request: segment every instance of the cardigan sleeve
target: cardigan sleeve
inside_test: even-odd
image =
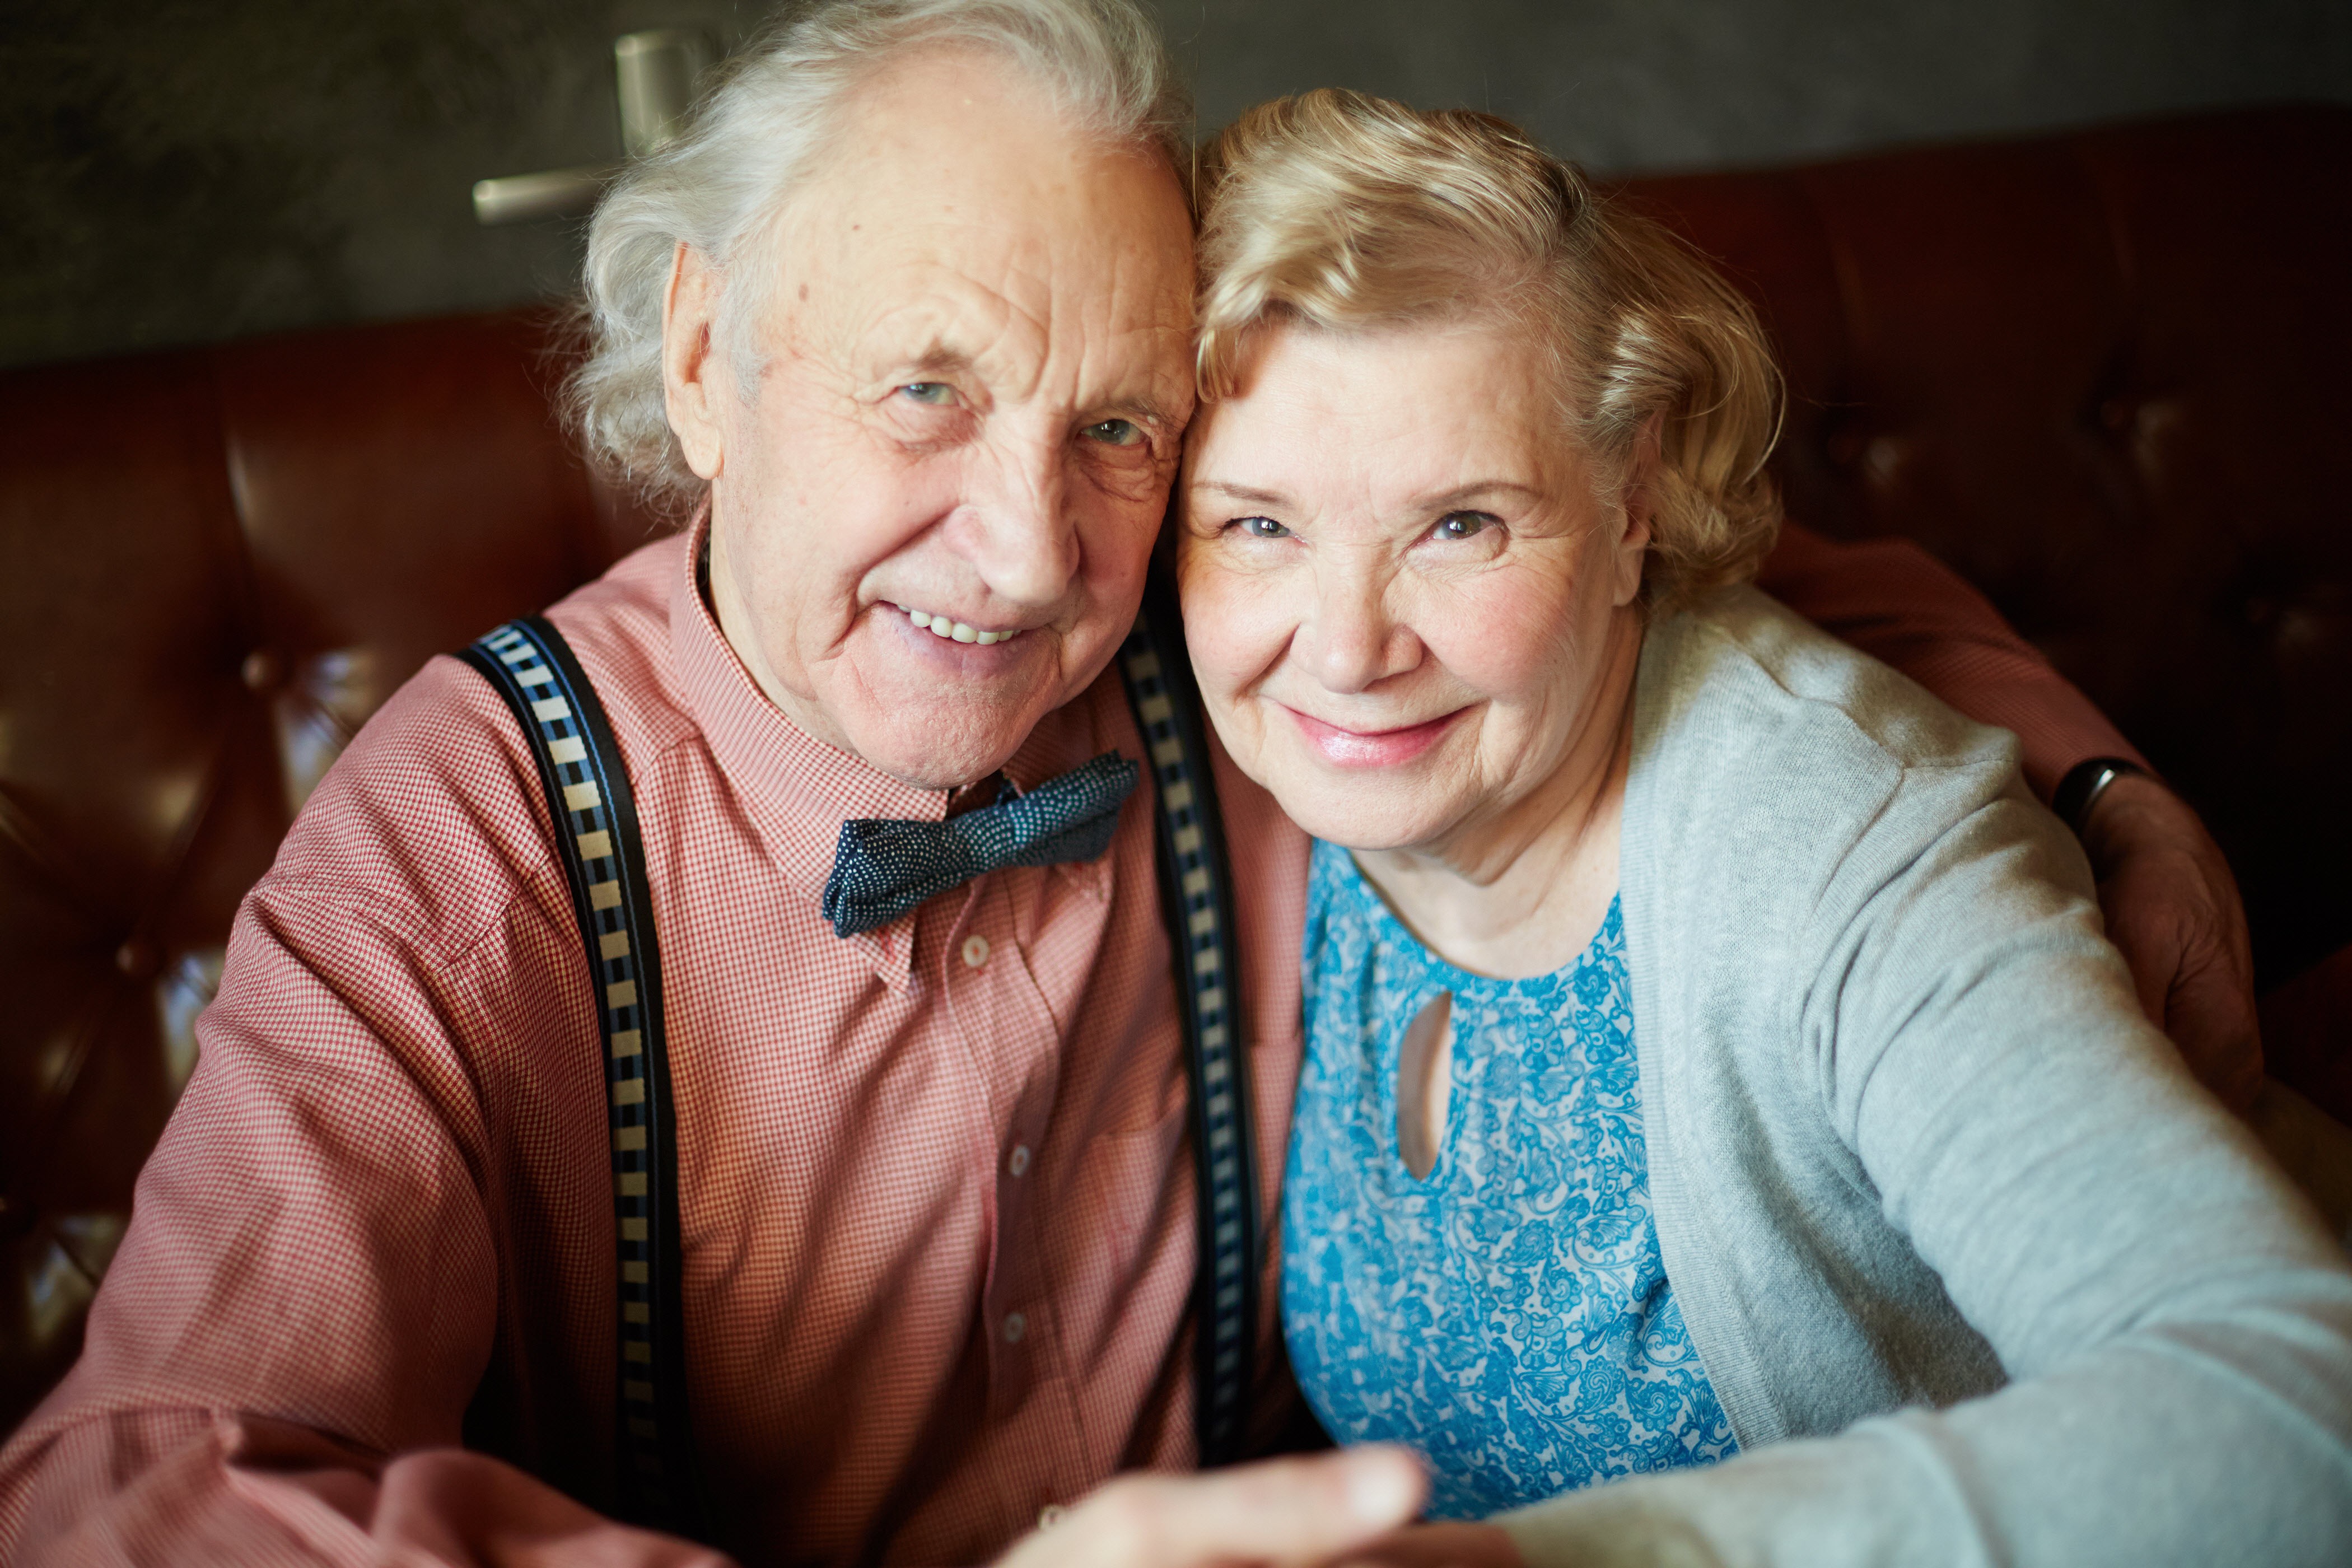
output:
[[[2055,821],[2013,794],[1980,792],[1972,808],[1951,813],[1952,770],[1911,768],[1818,897],[1784,1048],[1825,1157],[1851,1158],[1880,1215],[1937,1274],[1957,1309],[1998,1353],[2008,1384],[1941,1410],[1921,1407],[1868,1417],[1834,1435],[1766,1445],[1713,1469],[1669,1472],[1557,1500],[1499,1519],[1532,1563],[1952,1564],[2334,1564],[2352,1561],[2352,1271],[2315,1213],[2140,1017]],[[1777,1354],[1804,1377],[1805,1324],[1784,1321]]]

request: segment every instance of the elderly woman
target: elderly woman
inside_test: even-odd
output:
[[[2312,1214],[2140,1016],[2073,840],[2022,789],[2011,737],[1973,725],[1741,584],[1780,518],[1765,467],[1779,386],[1755,318],[1703,264],[1496,120],[1322,91],[1261,107],[1223,134],[1203,162],[1202,413],[1181,483],[1181,576],[1192,654],[1211,716],[1232,757],[1316,837],[1304,952],[1307,1041],[1284,1201],[1284,1315],[1297,1377],[1334,1436],[1409,1443],[1429,1460],[1439,1518],[1500,1518],[1501,1531],[1443,1531],[1396,1550],[1570,1562],[2317,1563],[2352,1561],[2352,1274]]]

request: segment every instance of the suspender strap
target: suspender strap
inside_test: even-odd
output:
[[[1195,689],[1171,585],[1156,572],[1118,661],[1156,783],[1159,886],[1172,948],[1186,1047],[1196,1180],[1198,1257],[1194,1287],[1196,1439],[1202,1467],[1223,1465],[1241,1456],[1254,1378],[1263,1249],[1246,1058],[1243,1047],[1231,879]]]
[[[458,655],[485,677],[515,713],[541,776],[597,999],[608,1096],[619,1295],[616,1466],[621,1515],[635,1523],[697,1539],[703,1535],[685,1377],[674,1116],[665,1047],[658,951],[639,832],[626,768],[593,687],[558,630],[534,616],[500,626]],[[1202,1466],[1224,1465],[1241,1455],[1255,1369],[1263,1245],[1228,865],[1194,685],[1171,585],[1155,574],[1118,663],[1155,778],[1158,881],[1172,949],[1185,1043],[1196,1175],[1195,1434]]]
[[[674,1117],[666,1053],[658,949],[637,818],[625,763],[591,684],[560,633],[541,616],[508,622],[459,653],[506,700],[528,741],[546,794],[596,999],[607,1093],[619,1309],[615,1455],[619,1512],[633,1523],[698,1539],[703,1535],[685,1377]]]

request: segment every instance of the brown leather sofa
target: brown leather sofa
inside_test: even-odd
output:
[[[1792,513],[1838,535],[1909,534],[1975,581],[2126,729],[2208,819],[2241,876],[2255,933],[2273,1070],[2345,1117],[2352,1096],[2352,110],[2312,107],[2227,114],[1999,143],[1906,151],[1802,168],[1643,181],[1631,187],[1754,291],[1780,342],[1796,395],[1779,460]],[[310,786],[357,725],[424,660],[590,576],[650,527],[569,455],[548,406],[562,366],[542,325],[515,315],[372,327],[0,375],[0,993],[12,1000],[0,1026],[0,1430],[13,1425],[76,1353],[83,1311],[124,1225],[133,1178],[194,1060],[193,1019],[215,984],[229,918]]]

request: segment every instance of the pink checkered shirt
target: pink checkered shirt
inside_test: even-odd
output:
[[[1149,771],[1099,862],[992,872],[871,934],[835,939],[818,907],[845,816],[942,816],[947,797],[902,785],[804,736],[759,695],[697,592],[686,539],[648,546],[551,611],[605,700],[635,785],[661,942],[677,1126],[690,1400],[719,1539],[747,1562],[976,1562],[1121,1468],[1190,1466],[1192,1204],[1179,1029],[1154,879]],[[514,1562],[552,1550],[610,1564],[707,1561],[696,1549],[609,1524],[571,1499],[606,1496],[614,1422],[613,1225],[597,1024],[536,773],[507,710],[475,672],[437,658],[394,698],[328,777],[240,913],[196,1072],[139,1185],[134,1221],[92,1315],[83,1361],[0,1454],[0,1558],[243,1563]],[[1962,586],[1917,560],[1798,539],[1781,554],[1771,586],[1973,710],[2025,731],[2039,782],[2079,758],[2128,748]],[[1300,1044],[1297,970],[1307,840],[1220,755],[1269,1228]],[[1142,754],[1115,673],[1043,722],[1005,769],[1024,788],[1110,750]],[[1268,1260],[1260,1425],[1286,1413]]]

